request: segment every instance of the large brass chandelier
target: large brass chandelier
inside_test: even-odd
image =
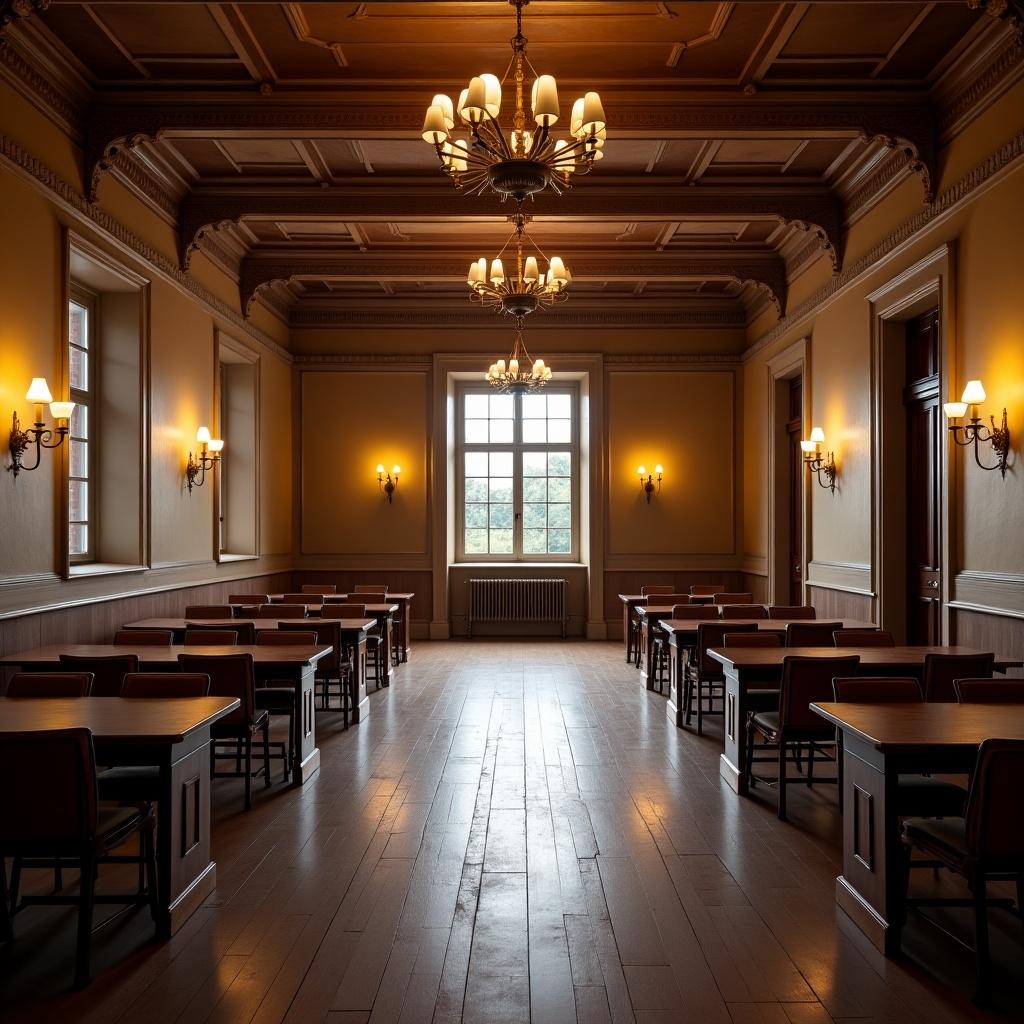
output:
[[[567,298],[571,275],[559,256],[547,258],[525,230],[529,218],[520,211],[508,218],[514,225],[514,230],[488,268],[487,258],[481,257],[470,265],[467,280],[472,299],[487,307],[515,317],[519,320],[539,308],[546,308]],[[502,258],[515,239],[515,266],[506,272]],[[548,269],[542,273],[536,254],[524,256],[524,242],[528,242],[543,259],[548,259]]]
[[[516,329],[514,345],[508,360],[499,359],[488,368],[485,378],[492,387],[503,393],[525,393],[541,387],[552,377],[552,372],[542,359],[532,360],[522,336],[522,323],[520,319]]]
[[[555,139],[550,132],[561,116],[556,83],[552,75],[538,75],[526,54],[527,39],[522,34],[522,10],[529,0],[508,0],[516,9],[517,33],[511,40],[513,56],[502,80],[489,73],[472,78],[455,105],[449,95],[435,94],[425,116],[421,137],[434,147],[443,169],[457,186],[473,193],[492,190],[521,204],[526,198],[550,186],[558,194],[571,187],[571,175],[588,172],[601,157],[606,135],[605,113],[598,92],[588,92],[574,102],[569,121],[569,138]],[[511,130],[507,134],[500,124],[502,85],[511,72],[515,87],[515,104]],[[531,94],[531,124],[528,129],[524,104],[524,87],[527,67],[534,76]],[[456,116],[465,128],[466,138],[455,137]]]

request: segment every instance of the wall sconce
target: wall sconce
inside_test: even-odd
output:
[[[829,451],[826,457],[822,455],[821,445],[826,441],[822,427],[814,427],[808,439],[800,442],[805,465],[816,474],[818,482],[821,487],[835,493],[837,469],[834,458],[833,452]]]
[[[202,425],[196,432],[196,440],[199,445],[199,456],[197,461],[190,450],[186,473],[189,492],[195,487],[201,487],[205,481],[205,475],[208,469],[212,471],[220,460],[224,444],[224,440],[212,438],[209,429]]]
[[[643,465],[638,466],[636,471],[639,477],[641,490],[646,494],[646,500],[649,505],[655,492],[660,493],[663,474],[663,466],[659,464],[654,467],[654,473],[650,474]]]
[[[394,491],[398,489],[399,475],[401,471],[400,466],[394,465],[390,473],[385,474],[385,470],[383,464],[378,464],[376,468],[377,478],[380,490],[386,494],[388,502],[392,504]]]
[[[69,432],[69,421],[75,406],[74,402],[54,401],[45,378],[33,378],[26,394],[26,400],[35,403],[35,419],[34,426],[23,431],[16,410],[13,414],[9,442],[11,464],[7,469],[17,477],[21,470],[34,471],[40,465],[42,448],[54,449],[61,446]],[[53,430],[45,427],[43,408],[48,403],[55,423]],[[26,450],[34,444],[37,457],[32,465],[27,465],[22,462]]]
[[[986,427],[981,421],[978,406],[987,399],[981,380],[968,380],[959,402],[944,403],[944,413],[950,421],[949,428],[956,444],[967,447],[973,444],[976,463],[982,469],[988,471],[999,470],[1005,478],[1010,442],[1010,433],[1007,426],[1007,411],[1003,409],[1001,426],[996,428],[994,416],[990,416],[991,427]],[[996,455],[996,465],[990,467],[980,461],[979,442],[989,442]],[[970,406],[970,422],[962,425],[956,422],[967,414]]]

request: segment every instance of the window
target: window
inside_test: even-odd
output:
[[[95,423],[96,304],[94,299],[77,290],[69,301],[68,354],[68,367],[70,399],[76,403],[69,426],[68,501],[68,552],[71,562],[86,562],[94,560],[95,509]]]
[[[458,553],[459,560],[538,561],[576,561],[579,552],[578,495],[577,393],[574,387],[546,388],[539,394],[503,395],[469,387],[459,393],[458,459],[460,523]]]

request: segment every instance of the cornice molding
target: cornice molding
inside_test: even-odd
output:
[[[79,139],[82,107],[59,86],[38,55],[31,51],[20,32],[4,36],[0,28],[0,75],[10,83],[14,89],[74,140]]]
[[[179,204],[173,196],[150,174],[135,160],[125,154],[120,154],[113,160],[111,169],[113,176],[123,184],[171,226],[177,228],[178,224]]]
[[[1006,21],[1010,26],[1014,34],[1017,46],[1024,47],[1024,0],[967,0],[968,7],[981,10],[988,15],[996,19]]]
[[[938,122],[939,138],[946,143],[959,132],[1024,71],[1024,48],[1019,37],[1011,36],[1002,48],[996,51],[980,72],[971,78],[968,84],[940,109]]]
[[[0,0],[0,48],[4,45],[5,36],[10,27],[40,11],[46,10],[50,5],[51,0]]]
[[[941,194],[937,199],[878,242],[854,262],[848,265],[795,309],[789,313],[745,351],[744,358],[749,359],[795,329],[806,319],[816,312],[821,305],[875,267],[895,250],[901,247],[936,220],[948,213],[991,179],[1024,156],[1024,132],[1020,132]]]
[[[292,361],[290,353],[178,267],[176,262],[145,241],[93,202],[89,201],[47,165],[27,152],[9,136],[0,134],[0,159],[48,193],[52,199],[127,250],[151,268],[189,293],[213,315],[231,324],[269,352],[286,362]]]
[[[320,366],[333,364],[344,365],[385,365],[408,364],[417,368],[423,367],[430,368],[433,361],[433,355],[380,354],[374,353],[332,353],[328,354],[295,354],[293,364],[300,370],[305,366]]]

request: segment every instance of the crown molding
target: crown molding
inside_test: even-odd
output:
[[[5,35],[0,26],[0,75],[19,94],[75,141],[80,143],[82,115],[88,101],[86,88],[79,82],[72,83],[57,65],[46,57],[19,25]]]

